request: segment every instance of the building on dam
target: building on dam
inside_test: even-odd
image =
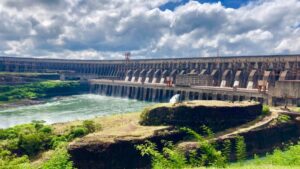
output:
[[[163,102],[166,101],[175,94],[180,94],[182,100],[192,100],[196,99],[209,100],[229,100],[233,101],[254,100],[267,104],[276,105],[282,105],[287,104],[300,106],[300,55],[269,55],[265,56],[216,57],[182,58],[156,59],[116,60],[75,60],[53,59],[20,58],[14,57],[0,57],[0,71],[13,72],[55,72],[59,73],[62,80],[79,79],[90,84],[92,92],[114,96],[125,97],[142,100]]]

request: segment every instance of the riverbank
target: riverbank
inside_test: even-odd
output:
[[[68,81],[50,80],[46,80],[48,81],[37,82],[21,85],[9,86],[11,85],[0,85],[0,108],[3,108],[17,106],[31,105],[36,104],[43,103],[43,99],[49,98],[57,96],[65,96],[83,93],[87,92],[89,88],[87,84],[82,84],[77,81]]]

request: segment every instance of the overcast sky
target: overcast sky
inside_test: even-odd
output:
[[[8,56],[89,59],[124,59],[123,53],[130,50],[133,58],[187,57],[199,57],[216,56],[219,50],[219,55],[251,55],[274,54],[291,54],[300,53],[300,0],[224,0],[220,1],[214,0],[201,0],[195,1],[181,0],[0,0],[0,55]]]

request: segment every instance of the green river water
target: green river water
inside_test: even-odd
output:
[[[25,106],[0,110],[0,128],[7,128],[18,124],[29,123],[35,120],[44,120],[48,124],[56,123],[61,122],[65,122],[75,120],[89,119],[97,116],[101,116],[124,113],[141,111],[143,108],[153,104],[153,103],[127,99],[103,96],[92,94],[83,94],[60,98],[55,98],[49,99],[46,103],[37,105]]]

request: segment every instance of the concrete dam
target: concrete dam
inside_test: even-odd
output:
[[[80,60],[58,59],[47,59],[7,57],[0,57],[0,72],[32,72],[47,73],[52,72],[59,73],[61,80],[78,80],[89,83],[92,92],[110,96],[126,97],[141,100],[162,102],[166,101],[175,94],[181,94],[181,100],[228,100],[233,101],[254,100],[271,105],[291,105],[300,106],[300,55],[268,55],[264,56],[214,57],[182,58],[154,59],[116,60]]]

